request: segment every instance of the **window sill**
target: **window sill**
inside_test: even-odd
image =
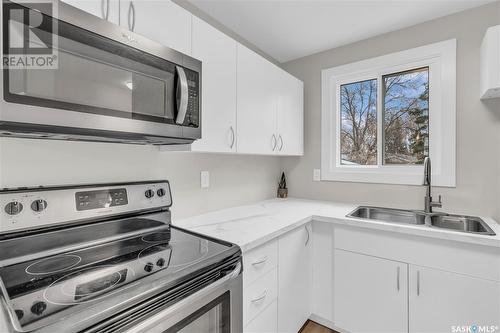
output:
[[[390,167],[382,169],[376,168],[351,168],[339,167],[329,171],[321,169],[321,181],[336,181],[347,182],[370,183],[401,185],[422,185],[423,181],[423,166],[416,166],[414,167],[406,168],[392,168]],[[432,176],[432,182],[434,186],[449,187],[456,187],[456,182],[455,175],[445,175],[433,173]]]

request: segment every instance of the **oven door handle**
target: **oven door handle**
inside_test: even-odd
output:
[[[176,124],[183,124],[185,120],[186,115],[188,106],[189,89],[186,74],[183,68],[179,66],[176,66],[176,71],[178,75],[178,78],[176,92],[177,107],[177,111]]]

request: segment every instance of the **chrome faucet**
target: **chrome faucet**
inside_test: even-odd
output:
[[[442,206],[441,195],[439,195],[439,199],[437,203],[432,200],[431,189],[432,185],[431,184],[431,162],[429,157],[425,157],[424,162],[424,178],[423,185],[427,187],[425,199],[425,213],[427,214],[431,214],[433,213],[432,208],[433,210],[433,207],[441,208]]]

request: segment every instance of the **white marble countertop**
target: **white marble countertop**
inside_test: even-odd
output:
[[[177,226],[212,237],[234,243],[240,246],[244,253],[276,237],[311,221],[319,221],[400,233],[489,246],[500,247],[500,226],[495,220],[485,217],[481,217],[497,235],[495,236],[477,235],[422,226],[390,223],[351,218],[345,217],[359,205],[332,202],[309,200],[303,199],[290,198],[268,200],[249,205],[235,207],[212,212],[172,222]]]

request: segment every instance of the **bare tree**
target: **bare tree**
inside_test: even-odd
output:
[[[377,146],[377,121],[376,117],[377,91],[376,80],[365,81],[341,86],[341,103],[342,117],[341,140],[341,151],[343,156],[343,160],[362,165],[376,164]]]

